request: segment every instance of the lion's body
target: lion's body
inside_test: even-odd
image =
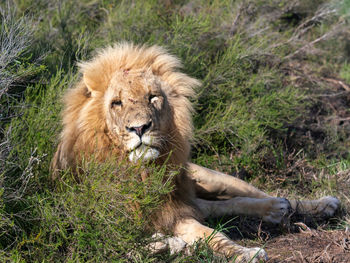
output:
[[[188,98],[194,94],[193,88],[200,85],[199,81],[179,72],[180,62],[160,47],[142,47],[124,43],[101,50],[93,60],[79,64],[83,76],[75,87],[67,92],[64,99],[65,107],[63,114],[63,129],[57,151],[52,161],[53,178],[57,177],[59,170],[70,168],[75,171],[82,161],[92,157],[101,162],[112,156],[119,160],[129,159],[130,162],[152,160],[157,164],[164,164],[165,159],[169,172],[174,168],[179,171],[173,180],[174,189],[168,196],[152,218],[154,228],[158,231],[172,233],[186,243],[191,244],[201,239],[211,236],[209,243],[215,251],[229,256],[238,255],[239,260],[249,260],[255,255],[259,259],[266,259],[265,251],[256,248],[248,249],[237,245],[220,233],[216,232],[200,223],[202,216],[207,217],[211,215],[218,216],[229,213],[244,214],[260,216],[266,221],[279,223],[290,208],[288,200],[269,196],[241,180],[189,163],[190,141],[192,134],[191,112],[192,108]],[[297,208],[296,201],[291,201],[292,208],[308,212],[316,208],[314,214],[325,212],[316,205],[321,204],[323,209],[331,207],[327,213],[333,214],[338,205],[337,200],[326,199],[312,203],[307,201]],[[201,196],[220,197],[229,199],[225,201],[212,201],[196,198],[196,193]]]

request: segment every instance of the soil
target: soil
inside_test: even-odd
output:
[[[269,257],[269,263],[285,262],[330,263],[346,263],[350,262],[350,233],[345,231],[335,230],[331,231],[319,230],[320,231],[312,230],[307,230],[299,233],[289,234],[275,238],[267,242],[267,244],[265,248]]]
[[[284,224],[276,225],[264,223],[258,219],[239,217],[221,221],[225,233],[238,244],[247,247],[262,247],[266,250],[268,257],[268,263],[288,263],[292,262],[299,263],[350,263],[350,230],[346,228],[339,229],[343,211],[338,211],[335,217],[327,220],[317,220],[294,215],[287,220]],[[219,223],[214,221],[214,224]]]

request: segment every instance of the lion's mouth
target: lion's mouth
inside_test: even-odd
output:
[[[144,142],[140,141],[139,144],[138,144],[132,149],[128,151],[131,152],[135,150],[143,147],[148,148],[156,148],[154,149],[158,148],[150,144],[148,144]]]
[[[145,161],[152,160],[156,159],[159,155],[159,150],[154,147],[155,146],[150,145],[140,142],[135,148],[130,151],[129,156],[129,160],[132,161],[136,161],[140,160]]]
[[[139,148],[143,145],[149,147],[151,146],[145,144],[141,142],[135,147],[133,147],[135,148],[130,151],[133,151]]]

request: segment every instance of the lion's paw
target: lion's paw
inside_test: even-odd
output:
[[[175,254],[180,252],[186,249],[187,245],[185,241],[178,237],[173,236],[167,237],[166,237],[161,233],[156,233],[151,237],[158,240],[153,242],[148,245],[148,248],[152,254],[162,253],[163,252],[167,250],[169,250],[171,254]]]
[[[249,262],[253,263],[264,262],[268,260],[267,254],[264,249],[257,247],[253,248],[244,248],[241,254],[238,256],[234,262]]]
[[[170,253],[171,255],[174,254],[178,253],[182,251],[186,250],[187,246],[187,243],[185,241],[178,237],[169,237],[167,241],[168,241]]]
[[[284,198],[269,198],[268,200],[269,204],[268,208],[265,212],[265,214],[262,219],[266,222],[277,224],[281,223],[285,216],[289,214],[291,210],[291,206],[288,200]]]
[[[322,217],[329,217],[333,216],[335,212],[338,208],[340,204],[340,200],[335,197],[330,196],[326,196],[316,200],[318,201],[317,210],[317,214]]]

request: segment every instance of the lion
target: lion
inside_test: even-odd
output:
[[[191,117],[193,110],[189,99],[194,95],[194,88],[199,87],[201,82],[179,71],[181,64],[178,59],[159,46],[139,46],[129,43],[119,43],[100,50],[95,57],[89,61],[78,63],[82,76],[73,89],[67,91],[64,97],[63,128],[57,149],[51,164],[53,179],[58,178],[60,170],[69,169],[75,170],[83,160],[93,155],[101,162],[112,155],[121,161],[126,159],[131,164],[137,161],[145,163],[152,162],[158,165],[166,164],[169,173],[177,168],[177,173],[173,180],[173,189],[152,217],[152,222],[158,236],[169,233],[173,236],[154,243],[150,248],[154,251],[169,249],[176,251],[205,239],[214,252],[229,257],[235,257],[238,262],[253,262],[264,261],[268,258],[263,248],[248,248],[238,245],[222,233],[204,225],[204,218],[228,215],[246,215],[260,217],[263,221],[278,224],[291,212],[321,216],[332,216],[340,204],[337,198],[329,196],[316,200],[308,200],[298,201],[272,196],[235,177],[199,166],[189,161],[191,139],[193,130]]]

